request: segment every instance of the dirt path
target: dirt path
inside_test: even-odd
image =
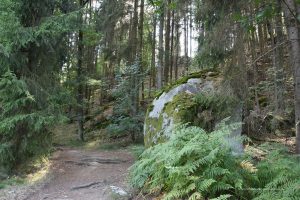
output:
[[[110,200],[114,199],[110,195],[110,186],[114,186],[126,189],[126,180],[128,173],[128,169],[133,163],[133,158],[127,150],[109,151],[90,151],[75,149],[63,149],[55,153],[51,159],[53,164],[51,166],[48,180],[41,186],[35,189],[27,190],[26,194],[12,196],[6,198],[12,198],[18,200]]]

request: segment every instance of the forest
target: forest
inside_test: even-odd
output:
[[[300,200],[300,0],[0,0],[0,200],[38,200],[42,199],[95,200],[243,200]]]

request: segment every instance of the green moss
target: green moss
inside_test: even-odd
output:
[[[196,105],[194,101],[192,101],[194,95],[186,93],[182,93],[180,94],[175,96],[172,101],[166,105],[165,104],[164,112],[173,117],[175,123],[187,123],[195,116],[193,111],[195,106]]]
[[[195,105],[196,105],[194,101],[191,101],[194,95],[189,94],[185,93],[180,93],[173,98],[172,102],[170,102],[165,105],[161,115],[157,118],[152,118],[148,117],[149,115],[149,109],[145,121],[145,128],[146,134],[144,138],[145,146],[148,147],[153,145],[154,143],[153,139],[156,138],[158,144],[159,143],[165,142],[167,139],[165,135],[164,135],[162,131],[163,121],[163,113],[164,113],[169,116],[172,117],[173,121],[174,124],[183,123],[187,123],[191,121],[195,116]],[[190,111],[194,110],[194,112]]]
[[[163,142],[167,139],[162,129],[164,118],[163,116],[164,114],[168,116],[173,119],[173,124],[188,123],[191,125],[201,127],[209,131],[213,130],[215,123],[231,115],[232,113],[232,108],[234,108],[237,102],[236,98],[232,97],[219,95],[215,94],[203,94],[195,95],[182,92],[174,96],[173,100],[165,105],[161,114],[158,118],[150,118],[149,114],[153,109],[153,105],[149,106],[146,116],[145,123],[145,131],[146,133],[144,137],[145,146],[148,147],[152,146],[156,142]],[[182,84],[186,83],[189,79],[194,78],[201,78],[205,79],[207,76],[211,78],[220,76],[218,71],[213,72],[210,70],[204,70],[199,72],[191,74],[187,76],[180,79],[174,83],[167,86],[164,89],[157,93],[158,98],[163,92],[167,92],[172,89]]]
[[[162,113],[159,117],[160,118],[151,118],[149,117],[149,113],[147,113],[145,121],[145,128],[144,126],[146,133],[144,136],[144,142],[146,147],[149,147],[153,145],[154,143],[153,139],[156,137],[158,138],[157,142],[161,142],[165,141],[165,138],[161,137],[158,137],[158,133],[159,135],[162,131],[163,119]]]
[[[153,110],[154,106],[152,103],[148,106],[147,111],[150,112]],[[147,114],[149,114],[148,112]]]
[[[198,72],[195,72],[181,78],[174,82],[167,85],[163,87],[163,89],[157,91],[155,95],[153,96],[156,98],[160,96],[165,92],[167,92],[171,90],[179,85],[187,83],[188,80],[194,78],[201,78],[205,79],[209,76],[207,75],[210,71],[211,73],[209,77],[214,77],[214,78],[219,76],[220,74],[220,72],[216,69],[205,69]]]
[[[162,133],[163,119],[163,113],[167,115],[172,118],[174,124],[184,123],[188,123],[194,126],[198,126],[208,131],[212,131],[216,124],[218,122],[225,118],[231,116],[238,102],[237,98],[218,94],[204,94],[194,95],[186,93],[180,93],[174,97],[173,100],[165,105],[162,114],[157,118],[153,118],[147,117],[145,121],[146,130],[145,141],[145,146],[148,147],[153,145],[154,143],[153,139],[156,138],[156,142],[160,143],[166,141],[166,136]],[[148,116],[149,112],[145,115]]]

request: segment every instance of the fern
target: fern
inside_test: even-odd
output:
[[[156,192],[164,192],[164,199],[202,199],[213,198],[226,199],[232,196],[238,198],[243,196],[242,189],[250,187],[244,179],[252,178],[252,171],[248,169],[244,169],[241,164],[244,159],[239,157],[234,157],[228,144],[227,146],[224,137],[231,133],[233,127],[223,125],[217,130],[208,134],[203,130],[197,127],[190,127],[182,126],[176,129],[169,140],[165,143],[157,145],[148,149],[142,154],[140,159],[131,169],[131,184],[135,187],[140,188],[149,193]]]
[[[293,200],[300,199],[300,164],[299,159],[293,156],[288,153],[287,149],[281,146],[275,146],[275,150],[270,150],[271,145],[264,145],[263,149],[271,151],[266,158],[257,165],[259,184],[260,190],[258,190],[256,200],[278,199],[279,200],[289,199]]]
[[[226,143],[226,137],[235,126],[230,125],[226,126],[223,122],[218,129],[208,134],[203,130],[197,127],[193,127],[181,126],[174,130],[169,141],[157,145],[146,150],[141,156],[139,161],[135,163],[131,169],[131,183],[134,187],[142,189],[147,193],[160,193],[164,194],[163,198],[172,200],[177,199],[201,200],[208,199],[222,200],[229,199],[243,199],[266,200],[272,199],[281,200],[296,200],[300,199],[300,164],[298,159],[288,154],[287,150],[279,146],[271,146],[266,144],[261,146],[262,150],[266,152],[266,158],[255,165],[251,162],[251,158],[246,156],[233,156],[229,144]]]

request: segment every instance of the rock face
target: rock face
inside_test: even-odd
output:
[[[220,83],[222,79],[217,77],[214,72],[207,72],[204,77],[203,74],[197,78],[198,77],[185,78],[184,81],[177,84],[165,91],[153,101],[147,112],[144,127],[144,138],[145,146],[148,147],[158,143],[163,142],[168,139],[174,126],[175,125],[181,123],[190,123],[201,127],[209,131],[213,129],[217,122],[222,119],[221,113],[223,112],[222,107],[218,108],[213,104],[219,105],[225,102],[224,109],[226,106],[226,113],[224,110],[224,119],[228,114],[228,106],[223,95],[216,95],[220,93]],[[235,104],[229,111],[233,121],[241,121],[241,108]],[[234,135],[241,135],[241,130],[236,130]],[[238,150],[242,148],[240,144],[234,144]],[[199,94],[201,93],[200,100],[197,100]],[[201,98],[205,98],[202,101]]]

